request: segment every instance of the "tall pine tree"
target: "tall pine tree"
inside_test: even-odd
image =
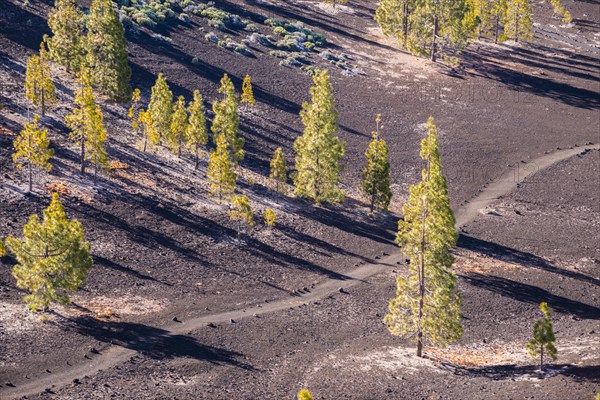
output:
[[[377,7],[375,18],[385,36],[396,38],[403,46],[406,46],[409,30],[409,17],[411,13],[415,9],[418,2],[415,0],[381,0],[378,9]]]
[[[185,100],[183,96],[179,96],[177,100],[173,106],[173,110],[170,131],[167,142],[172,151],[180,156],[182,147],[183,146],[188,123],[188,116],[185,104]]]
[[[32,186],[33,168],[40,169],[44,169],[49,172],[52,167],[48,160],[54,155],[54,150],[48,148],[49,142],[47,135],[47,130],[41,130],[38,124],[39,116],[35,115],[32,122],[26,123],[24,128],[14,142],[15,153],[13,153],[13,159],[19,169],[26,163],[28,167],[29,185],[29,192],[32,192]]]
[[[17,287],[31,292],[23,298],[31,310],[47,310],[52,303],[69,304],[70,300],[68,293],[77,290],[82,284],[93,262],[89,254],[90,244],[85,241],[83,226],[78,220],[68,220],[57,194],[53,193],[51,204],[43,212],[43,217],[41,223],[37,215],[30,216],[29,221],[23,228],[23,239],[8,237],[6,241],[7,248],[15,255],[18,263],[13,269],[13,274],[17,281]]]
[[[195,169],[198,169],[199,157],[199,148],[206,145],[208,141],[208,135],[204,110],[203,98],[199,91],[195,90],[193,94],[193,101],[188,104],[189,121],[186,132],[186,143],[188,147],[195,154]]]
[[[161,140],[168,136],[170,129],[172,117],[172,111],[173,95],[163,74],[159,73],[155,84],[152,88],[150,101],[147,110],[150,114],[155,134],[148,137],[153,145],[159,144]]]
[[[84,34],[86,17],[74,0],[56,0],[53,8],[48,17],[48,24],[52,32],[52,37],[44,36],[44,40],[48,46],[50,56],[53,60],[62,65],[70,72],[77,73],[83,65],[86,52],[85,45],[85,38]]]
[[[236,164],[240,162],[244,157],[244,139],[238,136],[239,132],[238,100],[233,83],[226,73],[221,80],[221,85],[219,89],[219,93],[223,94],[224,98],[220,101],[213,102],[213,110],[215,115],[213,119],[211,129],[213,136],[213,140],[216,143],[218,137],[223,136],[227,143],[231,156],[232,161]]]
[[[506,14],[506,18],[504,26],[504,33],[507,38],[513,39],[517,42],[521,39],[533,38],[533,26],[531,18],[531,8],[529,0],[508,0]]]
[[[209,189],[212,196],[218,198],[218,203],[222,203],[223,200],[229,199],[234,191],[237,177],[232,168],[232,163],[230,159],[227,142],[224,135],[219,135],[216,140],[217,147],[210,155],[207,173],[210,185]]]
[[[433,118],[429,118],[427,125],[429,135],[422,141],[420,157],[427,163],[422,172],[422,181],[410,187],[410,198],[403,208],[404,218],[399,221],[396,240],[403,252],[410,260],[408,277],[398,276],[396,297],[390,301],[389,311],[384,320],[392,334],[415,341],[417,345],[417,356],[422,357],[423,345],[428,344],[443,346],[462,337],[461,313],[460,309],[461,299],[456,284],[456,276],[451,270],[454,260],[450,251],[457,241],[454,216],[449,203],[446,181],[442,170],[436,128],[433,122]]]
[[[80,165],[81,173],[85,175],[85,159],[91,157],[95,167],[95,172],[103,163],[103,157],[100,149],[103,145],[105,138],[105,132],[103,124],[103,117],[100,107],[96,104],[94,94],[91,87],[91,79],[89,70],[85,67],[81,72],[80,79],[81,89],[76,90],[75,103],[76,107],[70,114],[65,117],[66,126],[71,130],[71,139],[80,146]]]
[[[345,151],[345,143],[334,135],[338,128],[337,121],[338,114],[335,107],[329,75],[327,70],[319,70],[313,77],[314,85],[310,90],[312,103],[304,102],[300,113],[305,129],[303,135],[297,138],[294,144],[296,173],[294,180],[296,187],[295,194],[301,197],[311,199],[317,203],[326,202],[342,202],[344,198],[344,193],[338,186],[340,169],[341,171],[340,161]]]
[[[390,188],[390,166],[388,158],[388,147],[384,140],[379,138],[379,123],[381,117],[379,113],[376,118],[377,128],[372,134],[372,140],[365,153],[366,160],[366,164],[363,170],[360,188],[369,201],[370,207],[370,212],[374,211],[375,205],[387,211],[392,195]]]
[[[42,116],[45,116],[46,109],[58,102],[55,95],[55,87],[52,80],[49,64],[47,58],[47,53],[44,48],[45,44],[42,42],[39,55],[33,55],[28,58],[25,81],[25,88],[26,96],[35,106],[40,107]]]
[[[93,80],[102,93],[117,101],[128,101],[131,96],[131,87],[129,82],[131,77],[131,69],[128,62],[128,56],[123,25],[120,20],[116,6],[113,0],[93,0],[90,9],[87,25],[87,39],[86,44],[88,55],[87,59],[92,70]]]

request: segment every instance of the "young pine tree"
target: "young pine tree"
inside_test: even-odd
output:
[[[422,181],[410,187],[410,198],[404,206],[404,219],[399,221],[396,241],[410,260],[409,277],[398,276],[396,297],[390,301],[389,311],[384,320],[391,334],[417,341],[417,356],[422,357],[423,347],[425,343],[443,346],[462,337],[461,313],[460,309],[461,299],[456,284],[456,276],[451,270],[454,259],[450,251],[457,241],[454,216],[450,207],[445,177],[442,170],[436,128],[431,117],[428,121],[428,137],[423,139],[420,156],[427,163],[422,172]]]
[[[228,199],[234,191],[236,182],[236,175],[233,170],[229,154],[227,142],[224,136],[220,135],[216,140],[217,148],[210,155],[207,173],[210,185],[210,191],[212,196],[218,198],[219,205],[224,199]]]
[[[193,94],[193,101],[189,103],[188,109],[189,115],[189,121],[186,132],[186,143],[188,147],[195,154],[195,168],[197,171],[199,160],[199,148],[206,145],[208,141],[208,135],[204,110],[203,98],[199,91],[195,90]]]
[[[327,70],[320,70],[313,77],[314,85],[310,90],[312,97],[312,103],[304,102],[300,113],[305,129],[303,135],[297,138],[294,144],[294,149],[296,153],[295,162],[297,172],[294,178],[294,182],[296,186],[295,194],[301,197],[311,199],[317,203],[326,202],[343,202],[344,192],[337,186],[339,182],[340,161],[345,151],[345,143],[334,135],[338,128],[337,121],[338,114],[335,107],[329,75]]]
[[[231,220],[238,221],[243,225],[244,224],[251,229],[254,225],[253,212],[247,196],[244,195],[240,196],[232,196],[232,203],[230,208],[228,211],[228,215]]]
[[[311,393],[308,389],[303,389],[298,393],[297,398],[299,400],[313,400],[313,397]]]
[[[238,100],[233,83],[226,73],[221,80],[221,86],[218,91],[226,96],[220,101],[213,102],[213,110],[215,114],[212,124],[211,129],[213,135],[213,139],[216,143],[218,137],[223,136],[227,143],[231,156],[233,162],[237,165],[244,157],[244,139],[238,136],[239,132]]]
[[[242,90],[241,101],[242,104],[246,103],[250,106],[254,106],[255,104],[255,100],[253,94],[253,88],[251,83],[251,79],[249,75],[245,75],[242,86]]]
[[[275,226],[276,222],[276,214],[273,209],[269,208],[264,212],[263,218],[264,220],[264,224],[272,228]]]
[[[76,91],[75,101],[76,107],[71,113],[64,118],[67,126],[71,131],[70,137],[80,146],[80,163],[81,173],[85,175],[85,160],[92,155],[94,164],[97,169],[102,163],[103,158],[100,149],[103,145],[106,135],[103,124],[103,117],[100,107],[96,104],[93,91],[92,92],[90,73],[86,67],[81,72],[80,79],[81,88]]]
[[[15,153],[13,153],[13,159],[19,169],[23,167],[23,164],[27,164],[28,168],[29,182],[29,192],[32,192],[32,182],[33,168],[40,169],[44,169],[49,172],[52,167],[48,160],[54,155],[54,150],[48,148],[49,142],[47,135],[47,130],[41,130],[38,124],[39,116],[35,115],[32,122],[26,123],[24,128],[14,142]]]
[[[170,131],[167,142],[172,151],[180,156],[181,156],[181,150],[183,145],[188,124],[188,116],[186,108],[185,100],[183,96],[179,96],[173,107]]]
[[[23,298],[31,310],[47,310],[52,303],[69,304],[70,300],[68,293],[79,289],[92,265],[92,259],[89,254],[90,244],[85,241],[83,227],[78,220],[68,220],[57,194],[54,193],[49,207],[44,210],[41,224],[37,215],[30,216],[29,221],[23,228],[23,240],[10,237],[6,238],[6,246],[15,256],[18,263],[13,269],[13,274],[17,281],[17,287],[31,292]]]
[[[494,29],[494,33],[495,43],[497,43],[499,38],[500,26],[501,22],[505,20],[507,9],[507,0],[492,0],[490,11],[490,16],[493,21]]]
[[[533,38],[533,26],[531,16],[531,8],[529,0],[507,0],[506,20],[504,26],[504,33],[507,38],[513,39],[517,42],[521,39]]]
[[[139,117],[139,121],[143,137],[143,144],[142,151],[146,153],[147,146],[149,142],[152,145],[160,141],[159,136],[155,128],[150,111],[141,111]]]
[[[409,17],[411,13],[415,8],[418,3],[414,0],[381,0],[375,16],[376,21],[381,28],[384,35],[390,37],[397,39],[399,43],[405,46],[408,38],[409,28]]]
[[[77,73],[83,65],[86,52],[85,47],[85,36],[83,36],[85,29],[85,15],[77,5],[75,0],[56,0],[53,8],[48,17],[48,24],[52,32],[52,37],[44,36],[44,40],[48,46],[49,54],[51,59],[63,66],[70,72]]]
[[[274,153],[273,157],[270,163],[270,178],[274,184],[275,189],[277,193],[286,194],[287,192],[287,174],[288,170],[286,162],[282,148],[277,148]]]
[[[87,25],[87,36],[86,45],[89,63],[92,68],[93,80],[102,93],[117,101],[128,101],[131,96],[131,87],[129,82],[131,77],[131,69],[128,63],[128,56],[123,25],[120,20],[116,6],[112,0],[93,0],[90,9]]]
[[[534,324],[533,335],[533,339],[527,343],[526,348],[530,354],[535,360],[539,355],[540,367],[540,371],[544,371],[544,354],[546,354],[553,360],[557,360],[557,350],[554,344],[555,338],[553,330],[553,325],[551,319],[551,311],[546,302],[542,302],[539,306],[540,310],[543,314],[543,318]]]
[[[87,157],[94,167],[94,185],[97,180],[97,175],[99,171],[107,171],[109,168],[109,164],[107,152],[105,146],[106,138],[106,131],[103,122],[103,115],[99,106],[96,106],[96,109],[91,119],[90,123],[89,132],[86,138]]]
[[[155,134],[150,136],[151,144],[155,145],[159,144],[161,140],[167,136],[170,128],[172,117],[172,111],[173,95],[163,74],[159,73],[155,84],[152,88],[150,101],[148,107],[148,111],[150,114]]]
[[[131,101],[131,105],[128,111],[128,117],[130,121],[132,128],[135,134],[139,134],[142,130],[142,126],[140,116],[141,112],[143,112],[141,105],[141,93],[139,89],[135,88],[132,93]]]
[[[373,138],[365,153],[366,159],[366,164],[362,174],[362,180],[360,186],[361,190],[369,200],[371,214],[374,210],[375,206],[387,211],[392,195],[390,188],[390,166],[388,158],[388,149],[385,141],[379,138],[379,124],[381,116],[378,114],[376,119],[377,127],[376,131],[371,134]]]
[[[44,48],[44,43],[41,43],[40,55],[33,55],[28,58],[25,81],[25,88],[26,96],[35,106],[40,107],[41,115],[45,116],[46,109],[56,103],[55,89],[50,72],[50,67],[47,58],[47,53]]]

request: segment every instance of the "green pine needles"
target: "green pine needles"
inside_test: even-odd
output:
[[[68,220],[57,194],[55,193],[48,208],[43,211],[42,222],[37,215],[30,216],[28,224],[24,224],[22,240],[11,237],[6,238],[6,246],[15,256],[18,262],[13,270],[13,274],[17,281],[17,286],[30,292],[23,299],[31,310],[48,310],[51,303],[70,304],[69,292],[73,292],[81,287],[88,271],[92,266],[92,259],[89,254],[90,244],[85,241],[83,226],[78,220]]]
[[[339,179],[339,174],[342,168],[340,162],[345,152],[345,143],[334,135],[338,128],[337,121],[338,113],[335,107],[329,75],[327,70],[318,70],[313,77],[314,86],[310,90],[312,103],[304,102],[300,113],[305,129],[303,135],[297,138],[294,144],[296,173],[294,179],[296,187],[295,192],[297,196],[312,200],[318,204],[324,202],[341,203],[344,199],[344,192],[338,187]]]
[[[551,319],[551,311],[546,302],[542,302],[539,306],[540,310],[543,314],[543,318],[534,324],[533,335],[533,339],[526,344],[526,348],[531,356],[535,358],[539,357],[540,367],[540,371],[544,371],[544,355],[546,355],[553,360],[557,360],[557,350],[554,345],[555,337],[553,330],[553,325]]]
[[[13,159],[16,165],[20,170],[26,163],[28,167],[29,185],[29,192],[32,192],[32,185],[33,169],[44,169],[49,172],[52,167],[49,161],[54,154],[54,150],[49,148],[49,141],[47,137],[47,130],[40,128],[38,124],[39,116],[35,115],[32,122],[26,123],[24,128],[15,140],[13,144],[15,151],[13,154]]]
[[[236,166],[244,157],[244,139],[238,136],[239,128],[238,100],[233,83],[226,73],[221,80],[221,86],[218,93],[224,94],[224,98],[220,101],[213,102],[213,110],[215,114],[212,124],[211,129],[213,136],[213,140],[215,144],[219,136],[225,137],[232,161]]]
[[[442,346],[457,340],[462,336],[461,313],[461,298],[456,285],[456,276],[451,270],[454,260],[450,251],[457,241],[454,216],[449,203],[446,180],[443,174],[438,144],[437,131],[432,118],[427,122],[428,136],[422,140],[420,156],[426,163],[426,167],[422,170],[422,181],[410,187],[410,198],[403,208],[405,218],[399,221],[396,241],[410,260],[408,277],[398,276],[396,297],[390,301],[389,312],[383,319],[392,334],[415,341],[417,345],[417,356],[422,357],[424,344]]]
[[[384,140],[379,138],[379,124],[381,120],[381,116],[379,113],[376,118],[377,129],[372,134],[373,138],[365,153],[366,160],[366,164],[363,170],[360,188],[369,201],[371,214],[374,210],[375,206],[379,207],[385,211],[388,207],[391,200],[392,194],[390,188],[390,164],[388,158],[388,147]]]

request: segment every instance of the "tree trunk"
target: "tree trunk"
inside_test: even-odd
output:
[[[436,41],[438,34],[438,29],[439,21],[437,13],[434,18],[434,25],[432,41],[431,58],[431,62],[436,62],[437,43]]]
[[[499,27],[499,21],[500,17],[498,16],[496,16],[495,33],[495,43],[498,43]]]
[[[45,117],[45,91],[44,87],[42,87],[41,92],[41,105],[42,117]]]
[[[405,1],[403,5],[403,30],[404,44],[406,45],[407,38],[408,32],[408,5],[406,1]]]
[[[28,161],[29,177],[29,193],[33,192],[32,191],[32,165],[31,160],[29,163]]]
[[[540,358],[540,371],[544,372],[544,365],[543,361],[544,353],[544,348],[543,344],[539,347],[541,347]]]
[[[82,175],[86,174],[85,173],[85,140],[82,134],[81,143],[81,149],[80,160],[81,164],[80,169]]]
[[[195,170],[199,169],[198,168],[199,162],[199,151],[198,144],[196,144],[195,151]]]
[[[370,209],[370,213],[373,213],[374,209],[375,199],[375,195],[373,195],[371,196]]]
[[[94,166],[94,176],[93,181],[95,187],[97,183],[97,178],[98,166],[96,163]]]
[[[518,42],[519,38],[519,22],[517,13],[515,13],[515,42]]]
[[[143,152],[146,152],[147,144],[147,134],[144,134],[144,139]]]

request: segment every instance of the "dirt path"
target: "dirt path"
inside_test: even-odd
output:
[[[366,279],[393,268],[403,261],[400,251],[374,262],[362,265],[347,274],[351,279],[344,281],[329,279],[318,285],[310,292],[269,303],[261,303],[251,307],[215,314],[209,314],[179,323],[173,322],[161,328],[173,335],[185,334],[206,326],[210,323],[217,324],[252,316],[284,310],[323,298],[344,288],[348,288],[361,283],[366,283]],[[600,145],[590,145],[557,151],[513,168],[498,179],[488,185],[476,196],[455,212],[457,229],[474,220],[480,211],[502,196],[511,192],[523,180],[534,173],[586,150],[600,149]],[[2,399],[16,399],[42,392],[49,388],[55,389],[72,383],[74,379],[81,379],[112,367],[137,354],[137,350],[113,346],[86,362],[63,370],[36,377],[25,384],[19,384],[13,388],[4,386],[0,392]]]

